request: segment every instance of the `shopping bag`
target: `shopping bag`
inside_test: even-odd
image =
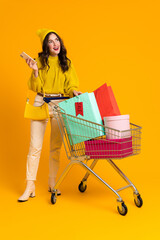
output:
[[[101,124],[103,124],[97,104],[94,94],[95,93],[87,93],[87,92],[77,96],[76,96],[65,101],[58,103],[59,106],[62,112],[65,111],[67,115],[63,114],[62,113],[64,123],[66,128],[69,139],[71,145],[75,144],[100,136],[105,135],[105,131],[103,127],[104,126],[98,126],[91,123],[89,121],[103,125]]]
[[[97,103],[101,116],[101,118],[108,116],[113,116],[120,115],[120,111],[118,107],[117,103],[112,90],[111,86],[108,87],[106,83],[94,91],[94,93]]]

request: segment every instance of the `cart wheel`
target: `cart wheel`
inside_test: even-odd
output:
[[[54,204],[56,203],[56,198],[55,193],[52,193],[51,198],[51,203]]]
[[[81,182],[78,187],[79,191],[81,192],[85,192],[85,191],[87,188],[87,186],[85,182],[81,181]]]
[[[143,204],[143,201],[139,193],[135,198],[134,201],[136,206],[140,208]]]
[[[121,208],[118,206],[117,208],[119,213],[124,216],[126,215],[128,211],[127,207],[124,203],[123,201],[121,204]]]

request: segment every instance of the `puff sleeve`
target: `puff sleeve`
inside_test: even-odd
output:
[[[65,94],[67,94],[70,96],[68,97],[73,97],[73,90],[76,90],[77,92],[79,85],[79,80],[75,70],[75,68],[72,62],[71,63],[70,67],[66,74],[66,77],[64,86],[64,90]]]
[[[37,63],[38,69],[38,77],[35,77],[34,74],[34,70],[32,70],[32,72],[28,82],[28,85],[29,89],[35,92],[40,92],[42,91],[42,87],[43,81],[41,75],[41,70],[39,70],[40,66],[40,61],[37,57],[37,59],[35,59]]]

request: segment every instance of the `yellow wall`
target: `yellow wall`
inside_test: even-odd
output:
[[[156,203],[160,193],[156,191],[160,184],[159,173],[160,164],[159,157],[159,141],[160,129],[159,125],[160,109],[159,105],[160,79],[159,65],[160,61],[160,47],[159,18],[160,6],[159,1],[134,1],[82,0],[76,1],[70,0],[52,1],[32,0],[24,1],[7,1],[1,0],[1,12],[0,16],[1,24],[1,35],[0,39],[1,53],[1,98],[0,105],[1,113],[0,124],[1,128],[0,149],[0,184],[4,193],[3,205],[7,201],[12,211],[11,223],[14,237],[20,239],[20,234],[16,237],[18,229],[16,223],[25,231],[24,227],[29,220],[32,208],[38,207],[35,216],[39,213],[38,209],[42,207],[44,203],[41,199],[43,187],[47,189],[49,140],[49,124],[46,131],[37,180],[37,186],[39,183],[39,202],[29,205],[28,210],[23,206],[22,212],[16,200],[24,189],[26,158],[29,146],[30,128],[29,121],[23,118],[24,109],[27,90],[27,83],[31,70],[19,55],[23,51],[36,58],[41,49],[41,44],[36,32],[38,28],[48,28],[55,29],[62,38],[68,51],[68,57],[72,59],[80,81],[80,91],[85,92],[91,92],[104,83],[111,85],[115,95],[122,114],[130,114],[131,122],[142,126],[142,151],[140,155],[122,160],[117,162],[122,169],[133,181],[142,194],[145,203],[143,209],[136,209],[136,214],[134,214],[135,207],[131,204],[130,219],[134,218],[131,225],[127,225],[127,233],[132,232],[132,227],[141,213],[138,225],[133,226],[141,237],[141,230],[146,230],[147,217],[154,220],[145,236],[157,236],[156,225],[159,207]],[[116,202],[113,196],[106,198],[104,204],[102,192],[108,193],[100,184],[100,191],[101,201],[97,199],[90,209],[90,222],[99,228],[94,235],[85,228],[78,238],[77,231],[70,233],[66,230],[68,239],[81,239],[91,235],[93,240],[100,236],[106,236],[104,222],[109,223],[105,218],[110,208],[110,230],[108,234],[112,236],[111,228],[114,231],[114,218],[115,212],[111,212]],[[77,202],[78,206],[74,205],[76,196],[72,194],[84,173],[80,168],[75,167],[63,183],[62,189],[68,196],[67,203],[60,202],[61,208],[61,213],[63,217],[63,208],[69,204],[70,211],[66,216],[74,217],[80,216],[73,213],[81,207],[81,202]],[[109,175],[110,182],[118,183],[102,161],[97,169],[102,176]],[[86,208],[95,197],[92,192],[95,186],[99,187],[98,183],[90,180],[91,197],[87,194],[83,203]],[[62,149],[61,160],[61,172],[68,162]],[[119,228],[119,234],[113,233],[118,237],[123,226],[119,216],[116,221]],[[93,222],[95,206],[96,212],[99,223]],[[105,205],[107,201],[115,203],[105,209]],[[49,195],[47,195],[45,203],[50,209],[49,200]],[[78,218],[78,225],[83,220],[85,213]],[[85,227],[91,228],[90,223],[85,222]],[[98,207],[103,209],[103,213],[98,213]],[[47,231],[47,222],[45,232],[51,237]],[[60,224],[62,230],[65,224]],[[4,212],[4,220],[6,217],[6,212]],[[52,219],[48,214],[47,219]],[[21,217],[22,223],[18,222]],[[125,220],[125,224],[130,223]],[[153,211],[151,215],[151,206]],[[46,206],[46,212],[49,211]],[[58,236],[66,236],[62,234]]]

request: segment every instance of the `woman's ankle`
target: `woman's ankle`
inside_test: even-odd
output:
[[[35,181],[33,180],[26,180],[26,187],[34,186],[35,185]]]

